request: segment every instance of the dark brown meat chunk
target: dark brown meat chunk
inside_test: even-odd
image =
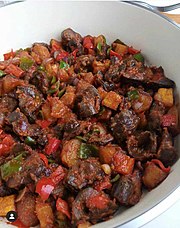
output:
[[[0,117],[0,126],[3,126],[5,123],[5,117],[6,117],[8,113],[12,112],[17,106],[18,102],[17,104],[17,100],[6,95],[1,98],[0,99],[0,111],[1,109]]]
[[[132,110],[122,110],[121,112],[117,114],[113,117],[111,119],[111,129],[113,132],[113,134],[116,139],[116,140],[120,141],[124,140],[127,136],[133,133],[136,129],[139,123],[140,119]]]
[[[11,113],[7,116],[7,120],[8,124],[12,124],[13,129],[14,133],[15,133],[20,136],[35,136],[39,134],[40,132],[40,130],[37,125],[30,125],[27,118],[24,114],[20,112],[19,108],[16,109],[16,110]]]
[[[98,95],[98,90],[93,86],[89,84],[89,86],[85,89],[80,90],[76,95],[76,98],[75,103],[77,111],[80,117],[83,118],[89,117],[98,113],[100,109],[100,101],[101,101],[99,93]]]
[[[148,126],[150,130],[161,131],[161,119],[163,115],[165,112],[165,108],[163,104],[162,103],[154,102],[152,105],[148,118]]]
[[[0,197],[2,197],[14,194],[15,192],[15,190],[7,187],[6,184],[0,181]]]
[[[30,80],[30,83],[36,86],[38,90],[42,92],[43,94],[47,94],[47,93],[49,86],[48,78],[45,72],[41,71],[35,71],[35,73],[34,71]]]
[[[61,33],[62,42],[63,46],[68,50],[72,51],[79,47],[80,45],[81,47],[82,39],[82,38],[80,34],[78,33],[77,33],[70,28],[69,28],[65,30]]]
[[[76,136],[77,135],[78,135],[80,127],[80,122],[76,120],[70,120],[69,122],[64,125],[64,135],[63,137],[67,140],[68,140]]]
[[[156,187],[159,184],[167,177],[168,173],[163,171],[164,170],[162,170],[156,165],[152,162],[149,162],[149,160],[146,164],[142,179],[142,180],[144,184],[148,189],[152,189]]]
[[[16,108],[18,103],[17,104],[17,100],[9,96],[6,95],[0,98],[0,109],[2,113],[7,113],[11,112]]]
[[[19,101],[19,106],[21,111],[27,116],[30,121],[34,121],[36,118],[36,113],[39,109],[43,101],[42,96],[42,94],[37,90],[35,86],[18,86],[17,90],[16,94],[17,93]]]
[[[112,135],[107,132],[107,130],[103,124],[99,123],[96,123],[91,126],[91,131],[86,134],[90,134],[90,137],[88,139],[88,143],[90,143],[98,145],[105,145],[110,142],[114,139]]]
[[[160,88],[158,87],[167,88],[173,88],[175,85],[174,81],[170,80],[169,78],[165,77],[163,68],[161,67],[151,67],[152,73],[153,71],[153,75],[152,79],[151,79],[149,84],[152,85],[153,88],[157,87]]]
[[[117,60],[114,64],[110,65],[109,69],[108,70],[105,74],[104,79],[108,82],[112,82],[116,83],[120,82],[121,74],[121,70],[125,69],[126,67],[126,65],[124,64],[120,64],[119,60],[118,62]]]
[[[76,62],[74,66],[74,71],[77,73],[84,73],[89,72],[91,71],[92,73],[92,64],[94,60],[94,56],[90,55],[83,55],[79,57],[76,60]]]
[[[79,192],[72,205],[72,219],[73,225],[77,225],[86,221],[92,222],[94,224],[96,223],[107,219],[114,214],[117,209],[117,206],[114,201],[111,200],[108,195],[103,192],[99,192],[89,187]]]
[[[141,174],[139,170],[134,170],[133,174],[129,175],[121,176],[117,183],[115,183],[112,189],[112,196],[116,198],[120,204],[127,205],[134,205],[138,203],[140,199],[142,194],[142,190],[141,189],[142,185]]]
[[[121,62],[122,66],[121,69],[121,74],[124,78],[140,82],[145,82],[149,81],[149,80],[152,76],[153,75],[151,71],[146,67],[145,67],[143,63],[141,62],[136,61],[132,56],[128,57],[128,58]],[[125,65],[126,67],[123,66]]]
[[[88,185],[94,184],[93,183],[94,181],[102,179],[104,174],[102,168],[101,170],[101,165],[99,161],[98,162],[96,158],[88,158],[88,159],[83,161],[79,161],[69,169],[66,179],[66,182],[68,187],[76,190],[80,190]]]
[[[20,189],[18,188],[25,184],[26,185],[32,182],[31,175],[32,174],[38,177],[39,176],[41,175],[43,171],[45,171],[44,163],[38,154],[39,153],[34,152],[23,162],[21,171],[20,171],[16,173],[11,177],[7,180],[7,186],[11,188]]]
[[[23,224],[28,227],[30,227],[38,225],[39,222],[35,212],[36,196],[31,193],[28,193],[28,191],[16,205],[17,209],[18,217]]]
[[[156,154],[157,150],[157,137],[155,133],[149,131],[145,131],[143,132],[137,133],[134,135],[130,135],[132,136],[128,137],[127,142],[128,153],[137,160],[141,160],[139,161],[145,160],[151,158]]]
[[[164,128],[163,134],[162,136],[162,140],[159,148],[158,151],[157,155],[159,160],[161,160],[165,166],[169,166],[170,164],[170,166],[174,164],[178,157],[176,149],[174,148],[172,138],[167,129],[168,128]]]

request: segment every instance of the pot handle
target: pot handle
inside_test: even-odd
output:
[[[22,2],[22,0],[11,0],[7,1],[0,1],[0,7],[2,7],[12,4],[20,2]]]

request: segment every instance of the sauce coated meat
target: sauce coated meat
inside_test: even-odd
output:
[[[140,201],[144,189],[151,190],[160,184],[168,175],[171,171],[171,167],[178,158],[173,139],[179,134],[178,109],[174,96],[175,83],[166,77],[162,67],[150,67],[145,64],[145,60],[141,52],[123,43],[118,39],[109,45],[103,35],[95,36],[83,36],[69,28],[62,32],[59,40],[51,39],[49,44],[41,43],[34,43],[31,47],[14,51],[4,54],[4,60],[0,62],[0,203],[0,216],[5,216],[6,210],[3,204],[8,204],[10,209],[18,211],[18,220],[13,224],[25,227],[32,227],[39,224],[41,228],[68,227],[87,227],[111,218],[118,210],[122,206],[127,208],[136,204]]]

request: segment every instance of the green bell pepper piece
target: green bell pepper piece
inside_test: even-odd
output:
[[[131,90],[133,91],[129,91],[128,94],[127,92],[129,100],[134,100],[139,98],[139,94],[137,90]]]
[[[69,67],[69,64],[63,61],[60,61],[60,67],[59,65],[60,69],[66,69],[64,68]]]
[[[82,143],[79,150],[79,157],[82,159],[86,159],[91,156],[96,156],[98,151],[97,147],[93,146],[95,145],[90,144]]]
[[[32,138],[29,136],[27,136],[24,142],[26,142],[24,143],[30,146],[34,146],[36,143],[36,141]]]
[[[144,63],[144,58],[141,53],[136,53],[138,54],[134,54],[133,57],[134,59],[140,62]]]
[[[1,165],[0,169],[1,171],[1,175],[2,179],[6,181],[7,179],[17,172],[18,172],[22,169],[23,155],[24,154],[21,154],[17,156],[11,160],[6,163],[2,165]]]
[[[0,72],[0,77],[2,77],[7,74],[3,71],[1,69]]]
[[[20,62],[20,68],[25,71],[26,70],[28,70],[34,63],[35,62],[31,59],[26,57],[21,57]]]

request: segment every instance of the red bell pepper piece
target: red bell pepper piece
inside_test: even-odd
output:
[[[127,155],[123,153],[118,151],[119,152],[116,152],[113,156],[113,169],[117,172],[124,175],[131,174],[133,170],[135,161],[135,159],[130,157]]]
[[[163,116],[162,119],[162,127],[167,127],[176,125],[176,119],[177,119],[176,115],[168,114],[167,114]]]
[[[131,54],[135,54],[140,53],[140,50],[135,49],[132,47],[128,47],[128,53]]]
[[[169,166],[166,168],[160,160],[156,159],[152,159],[151,162],[153,162],[153,163],[158,165],[161,169],[163,171],[167,173],[169,173],[171,169],[171,167]]]
[[[56,138],[50,138],[48,143],[45,148],[45,153],[48,155],[53,154],[51,153],[56,152],[59,147],[61,143],[61,140],[60,140]]]
[[[74,58],[75,60],[76,58],[76,54],[77,56],[78,49],[75,49],[72,53],[72,54]]]
[[[58,198],[57,202],[56,200],[56,206],[57,210],[61,212],[66,215],[70,220],[71,218],[71,214],[70,216],[69,208],[67,202],[61,199],[61,198]]]
[[[121,55],[117,53],[112,50],[110,50],[109,55],[110,53],[110,57],[114,56],[118,58],[120,60],[122,60],[122,56]]]
[[[49,196],[53,190],[55,186],[54,187],[54,183],[50,178],[45,177],[41,178],[37,183],[36,186],[36,193],[38,193],[40,195],[41,199],[45,201],[46,200],[50,197]]]
[[[105,189],[110,189],[112,186],[112,184],[111,184],[108,176],[106,176],[103,180],[99,181],[96,181],[95,184],[94,189],[98,190],[96,191],[101,191]]]
[[[21,77],[24,72],[20,67],[16,66],[13,64],[9,64],[5,70],[6,73],[11,74],[19,78],[20,77]]]
[[[45,120],[36,120],[36,123],[43,129],[48,128],[51,123],[51,121]]]
[[[64,179],[65,175],[65,173],[63,168],[60,164],[55,171],[50,175],[50,177],[54,184],[57,185],[60,181]]]
[[[60,42],[54,39],[53,38],[50,42],[51,48],[51,53],[55,53],[54,52],[61,49],[61,45]]]
[[[46,166],[47,168],[48,166],[48,160],[46,156],[44,154],[40,153],[39,154],[40,158],[42,159]]]
[[[3,54],[4,58],[4,60],[9,60],[10,58],[14,58],[15,54],[13,51],[13,49],[11,49],[11,51],[7,53]]]
[[[2,130],[0,133],[0,156],[7,154],[9,152],[10,152],[11,149],[15,143],[15,142],[12,136],[11,135],[2,133]]]
[[[65,51],[60,51],[60,52],[58,55],[57,53],[56,60],[59,61],[67,57],[68,57],[69,53]]]
[[[108,207],[107,206],[109,202],[109,200],[107,196],[101,193],[98,194],[94,196],[90,196],[87,201],[86,204],[88,208],[104,209]]]
[[[84,36],[83,43],[83,47],[89,49],[93,49],[94,47],[93,42],[93,38],[90,36],[86,36],[85,38]]]

